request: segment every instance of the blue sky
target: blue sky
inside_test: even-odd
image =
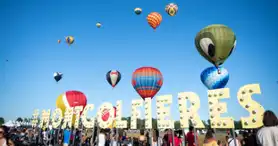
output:
[[[139,97],[131,85],[131,75],[135,69],[144,66],[152,66],[160,69],[164,77],[164,82],[163,86],[157,95],[173,94],[172,117],[179,119],[177,96],[178,92],[192,91],[197,93],[201,100],[201,108],[199,112],[201,119],[208,119],[208,111],[207,90],[200,80],[200,72],[212,65],[199,55],[194,45],[194,39],[197,32],[204,27],[211,24],[219,23],[227,25],[233,29],[237,36],[237,48],[223,66],[230,72],[230,80],[227,85],[231,93],[231,98],[223,101],[228,102],[228,115],[238,119],[242,116],[249,116],[247,112],[238,104],[236,96],[238,89],[245,84],[260,83],[262,94],[252,97],[266,108],[272,110],[278,115],[278,86],[276,82],[278,78],[278,51],[277,8],[278,2],[274,0],[255,1],[247,0],[228,0],[224,1],[216,0],[200,0],[192,1],[178,0],[174,1],[162,0],[123,0],[119,1],[111,0],[104,0],[100,1],[90,0],[75,1],[71,0],[30,0],[26,1],[0,0],[0,17],[1,65],[0,78],[1,100],[0,115],[7,119],[14,119],[18,116],[25,117],[30,117],[34,109],[55,109],[55,102],[58,95],[68,90],[79,90],[87,95],[88,103],[93,103],[98,107],[104,100],[115,104],[118,99],[123,100],[124,107],[123,116],[130,116],[131,100]],[[160,12],[164,19],[155,33],[146,22],[147,14],[153,11]],[[110,85],[106,82],[105,73],[112,69],[118,69],[122,74],[122,79],[113,91]],[[179,9],[178,14],[174,17],[170,17],[165,13],[164,8],[170,2],[178,3]],[[57,44],[57,39],[64,39],[68,34],[75,37],[75,43],[69,47],[65,43]],[[56,85],[52,74],[57,71],[64,72],[64,79]],[[135,15],[132,10],[136,7],[141,7],[144,12],[139,16]],[[98,30],[95,26],[96,22],[101,22],[103,27]],[[153,102],[153,111],[155,107]]]

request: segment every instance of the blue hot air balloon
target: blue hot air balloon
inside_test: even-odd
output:
[[[217,67],[209,67],[202,72],[200,76],[202,82],[207,88],[211,90],[211,89],[215,89],[224,88],[228,82],[229,78],[229,74],[227,70],[225,68],[221,67],[215,68]],[[220,72],[217,71],[219,70]]]

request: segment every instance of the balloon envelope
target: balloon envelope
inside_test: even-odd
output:
[[[72,36],[67,36],[65,39],[66,43],[69,45],[73,44],[74,42],[74,37]]]
[[[162,20],[162,16],[157,12],[153,12],[151,13],[150,13],[147,17],[148,24],[155,30],[160,24]]]
[[[77,91],[71,90],[73,91],[68,91],[58,96],[57,100],[56,101],[56,107],[61,109],[62,111],[63,117],[64,115],[64,111],[65,113],[66,108],[79,106],[83,106],[83,108],[84,109],[87,104],[87,99],[84,93],[80,92],[81,91]],[[73,125],[75,121],[75,114],[73,117]],[[80,115],[81,114],[83,110],[81,111]]]
[[[198,33],[197,34],[195,38],[195,46],[197,49],[200,55],[202,56],[208,61],[213,64],[217,67],[223,64],[229,57],[232,53],[236,46],[236,36],[232,29],[224,25],[220,24],[214,24],[208,26],[204,28]]]
[[[140,15],[142,13],[142,9],[140,8],[135,8],[134,10],[135,14]]]
[[[211,89],[215,89],[224,88],[228,82],[229,78],[229,74],[228,72],[225,68],[221,67],[217,68],[215,67],[209,67],[202,72],[200,76],[202,82],[207,88],[211,90]],[[219,68],[220,72],[219,74],[218,70]]]
[[[111,86],[114,87],[118,84],[121,79],[121,73],[119,71],[115,70],[109,70],[111,71],[107,72],[106,77],[106,79]]]
[[[101,27],[101,23],[97,22],[99,23],[96,23],[97,28],[100,28]]]
[[[175,16],[178,10],[178,6],[176,4],[172,3],[168,4],[165,8],[166,13],[168,13],[168,15],[173,16]]]
[[[161,73],[158,69],[151,67],[142,67],[137,69],[133,72],[132,79],[132,84],[134,88],[137,92],[143,99],[148,98],[153,98],[160,89],[163,83],[163,77]]]
[[[59,82],[62,78],[63,74],[59,72],[55,72],[54,74],[54,78],[56,82]]]

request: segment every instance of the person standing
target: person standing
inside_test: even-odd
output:
[[[186,136],[188,144],[188,146],[196,146],[195,137],[194,128],[195,127],[191,126],[189,127],[189,131]],[[198,142],[198,137],[196,134],[196,138]]]
[[[204,142],[203,146],[218,146],[217,142],[213,135],[213,131],[210,129],[208,129],[207,133],[206,133]]]
[[[162,143],[159,143],[159,133],[157,129],[154,129],[153,132],[152,142],[152,146],[157,146]]]
[[[258,145],[263,146],[278,146],[278,120],[276,116],[272,111],[268,110],[264,112],[263,119],[263,128],[260,129],[257,134]]]
[[[111,146],[117,146],[117,140],[116,136],[117,138],[116,134],[113,133],[112,136],[111,142]]]
[[[105,138],[105,133],[103,129],[101,129],[98,137],[98,146],[105,146],[106,136]]]
[[[111,142],[110,135],[110,133],[106,133],[106,137],[105,146],[110,146]]]
[[[46,145],[47,145],[48,139],[48,134],[47,130],[49,129],[45,128],[42,133],[43,139],[43,144]],[[20,134],[23,135],[23,133]]]
[[[140,131],[140,135],[138,139],[139,145],[142,146],[146,144],[146,138],[144,134],[144,130],[142,128]]]
[[[174,140],[175,146],[181,146],[182,142],[180,138],[178,137],[177,132],[174,132]],[[173,138],[171,138],[170,141],[170,145],[173,146]]]
[[[64,135],[63,133],[64,137],[63,146],[68,146],[70,142],[70,138],[71,132],[70,128],[67,126],[67,127],[64,131]]]
[[[7,134],[7,128],[5,126],[1,126],[0,129],[0,146],[7,146],[7,140],[6,138]]]
[[[228,139],[228,146],[237,146],[241,146],[241,144],[239,140],[238,141],[238,136],[236,132],[235,133],[235,139],[232,137]],[[236,145],[235,144],[236,141]]]
[[[165,146],[170,146],[170,144],[168,140],[168,129],[165,129],[164,132],[163,141],[162,145]]]

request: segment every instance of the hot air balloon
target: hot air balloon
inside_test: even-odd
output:
[[[56,82],[58,82],[62,79],[63,75],[61,72],[55,72],[54,74],[54,78]]]
[[[59,38],[58,42],[60,45],[61,40]]]
[[[110,116],[110,114],[108,110],[109,109],[103,109],[102,114],[102,119],[103,121],[107,121]],[[116,127],[116,119],[114,119],[113,121],[113,125],[112,123],[108,128],[110,128],[110,129],[114,127]],[[116,107],[113,107],[114,111],[114,118],[116,118]]]
[[[74,37],[72,36],[67,36],[65,39],[66,43],[69,45],[73,44],[74,42]]]
[[[195,38],[195,45],[199,53],[207,60],[213,64],[217,67],[223,64],[227,58],[231,55],[233,51],[236,46],[236,37],[233,31],[228,27],[224,25],[220,24],[213,24],[215,25],[210,25],[204,28],[199,32]]]
[[[110,85],[114,88],[119,82],[121,79],[121,73],[119,71],[115,70],[109,70],[111,71],[107,72],[106,77],[106,79]]]
[[[142,67],[137,69],[133,72],[132,79],[132,84],[134,88],[137,92],[143,99],[148,98],[153,98],[160,89],[163,83],[163,77],[161,73],[158,69],[151,67]]]
[[[87,104],[87,99],[84,93],[80,92],[81,91],[76,91],[72,90],[74,91],[68,91],[58,96],[57,100],[56,101],[56,107],[61,109],[62,111],[63,117],[64,115],[64,111],[65,113],[66,108],[70,107],[83,106],[83,110]],[[73,123],[71,124],[74,124],[75,120],[75,114],[73,117]],[[82,113],[81,111],[80,115]]]
[[[101,23],[99,21],[97,24],[96,22],[96,27],[99,28],[101,27]]]
[[[140,8],[135,8],[134,10],[135,14],[140,15],[142,13],[142,9]]]
[[[175,16],[178,10],[178,6],[176,4],[172,3],[168,4],[165,8],[165,11],[169,14],[167,15],[174,16]]]
[[[225,68],[221,67],[217,68],[213,66],[206,69],[201,73],[200,77],[202,82],[209,90],[214,89],[224,88],[228,82],[229,78],[229,74],[227,70]],[[221,73],[219,75],[218,70],[219,69]]]
[[[157,12],[153,12],[151,13],[150,13],[147,17],[148,24],[155,30],[160,24],[162,20],[162,16]]]

